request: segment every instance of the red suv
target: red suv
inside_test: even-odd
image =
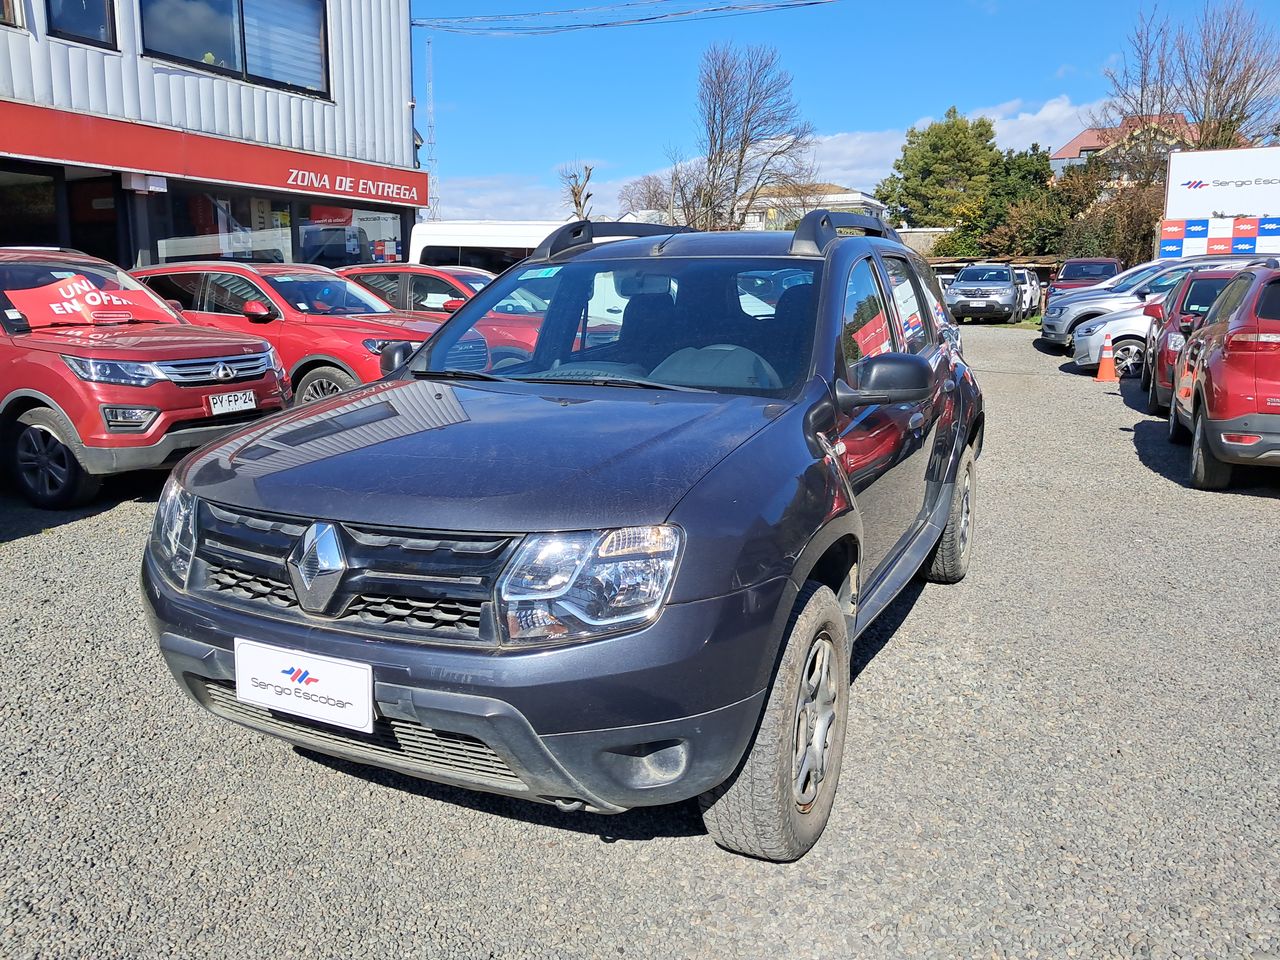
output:
[[[394,306],[418,316],[442,322],[493,279],[493,275],[481,270],[461,267],[432,267],[402,264],[367,264],[340,268],[337,272],[358,282]],[[487,316],[474,325],[487,342],[495,365],[512,358],[521,362],[530,359],[548,302],[536,296],[537,283],[530,283],[531,289],[523,289],[497,304]]]
[[[267,412],[283,408],[289,398],[277,355],[263,339],[193,327],[118,267],[77,252],[31,248],[0,248],[0,459],[13,484],[36,506],[52,509],[76,506],[94,497],[105,474],[172,465],[186,453]]]
[[[1169,437],[1176,442],[1192,441],[1191,484],[1198,489],[1223,489],[1231,483],[1233,464],[1280,465],[1280,263],[1273,259],[1235,274],[1205,316],[1195,322],[1175,367],[1175,382],[1169,416]]]
[[[1051,298],[1066,291],[1095,285],[1118,274],[1122,268],[1121,261],[1111,258],[1077,258],[1066,260],[1058,272],[1054,275],[1048,288],[1047,295]]]
[[[311,402],[381,377],[380,354],[386,345],[398,342],[422,343],[441,326],[441,321],[399,312],[361,286],[327,268],[301,264],[253,264],[219,261],[176,264],[134,271],[134,275],[155,292],[181,308],[187,318],[198,325],[251,333],[264,338],[278,351],[299,402]],[[476,335],[459,343],[451,352],[450,366],[467,371],[484,371],[490,363],[484,338]]]
[[[1147,336],[1142,373],[1142,387],[1147,390],[1147,413],[1165,414],[1172,394],[1174,366],[1188,334],[1197,320],[1205,317],[1220,293],[1236,274],[1236,270],[1201,269],[1188,273],[1162,302],[1149,303],[1143,312],[1152,319]]]

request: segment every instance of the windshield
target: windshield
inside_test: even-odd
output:
[[[1109,288],[1120,292],[1125,292],[1138,286],[1157,272],[1165,268],[1165,264],[1157,263],[1131,273],[1128,277],[1113,285]]]
[[[269,274],[264,277],[272,288],[294,308],[303,313],[330,315],[379,314],[392,312],[392,308],[359,285],[340,276],[314,272],[304,272],[295,274]]]
[[[956,277],[956,282],[965,283],[1007,283],[1011,282],[1009,267],[984,267],[972,266],[963,268]]]
[[[1100,280],[1109,278],[1117,274],[1117,264],[1110,262],[1067,262],[1063,267],[1059,275],[1060,280]]]
[[[478,292],[491,282],[493,278],[484,274],[458,272],[454,274],[455,278],[461,281],[473,290]]]
[[[483,321],[485,335],[493,339],[505,304],[541,303],[535,342],[519,356],[505,356],[494,363],[490,373],[509,379],[561,382],[619,382],[773,396],[792,390],[808,374],[820,264],[778,259],[651,259],[583,260],[556,266],[517,267],[487,286],[458,311],[415,359],[412,369],[424,373],[448,370],[450,349],[478,322]],[[787,283],[774,305],[746,291],[761,277]]]
[[[1189,285],[1187,293],[1183,301],[1181,312],[1185,314],[1191,314],[1202,315],[1206,314],[1224,287],[1229,283],[1231,278],[1206,278],[1192,280]]]
[[[0,310],[13,310],[13,304],[6,292],[44,287],[80,276],[101,291],[124,291],[145,296],[148,308],[143,315],[116,318],[113,322],[183,322],[181,317],[162,299],[137,280],[124,271],[106,263],[71,263],[51,261],[23,260],[0,264]]]

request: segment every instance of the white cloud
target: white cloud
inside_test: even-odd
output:
[[[819,136],[815,151],[820,178],[824,181],[870,192],[882,178],[890,173],[894,160],[899,156],[905,136],[905,130],[848,132]]]
[[[491,176],[487,177],[444,177],[431,185],[438,199],[440,217],[450,219],[562,219],[566,214],[560,200],[560,191],[555,183],[528,176]]]
[[[992,107],[969,111],[969,117],[985,116],[992,120],[995,127],[997,144],[1006,149],[1024,149],[1035,143],[1046,149],[1052,150],[1063,145],[1091,123],[1091,117],[1103,105],[1101,100],[1083,104],[1076,104],[1065,94],[1044,102],[1037,109],[1030,109],[1024,101],[1017,99]]]

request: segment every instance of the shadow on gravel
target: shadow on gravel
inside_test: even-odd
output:
[[[98,497],[86,506],[70,510],[44,510],[34,507],[10,488],[0,489],[0,545],[32,536],[106,512],[123,502],[130,501],[153,504],[157,501],[168,473],[148,471],[132,474],[126,474],[109,478]]]
[[[885,647],[908,616],[924,589],[924,582],[914,578],[858,639],[853,647],[850,668],[850,682],[855,682],[861,673]]]
[[[1130,377],[1122,380],[1119,386],[1119,392],[1127,406],[1136,412],[1146,415],[1147,390],[1142,389],[1140,377]]]
[[[1184,487],[1189,487],[1189,447],[1176,445],[1168,440],[1166,423],[1162,420],[1151,419],[1137,422],[1132,429],[1135,449],[1140,461],[1151,470]],[[1231,487],[1217,495],[1238,495],[1280,500],[1280,471],[1272,468],[1236,466]]]
[[[552,805],[466,790],[402,775],[394,772],[355,763],[298,747],[293,748],[299,755],[335,770],[381,786],[484,813],[535,825],[598,836],[605,844],[620,841],[646,841],[664,837],[702,836],[706,834],[695,801],[660,807],[640,808],[616,815],[562,812]]]
[[[1064,350],[1060,345],[1052,343],[1038,336],[1033,342],[1034,348],[1039,352],[1045,355],[1059,357],[1064,356]]]

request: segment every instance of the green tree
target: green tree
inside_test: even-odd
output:
[[[1020,151],[1006,150],[991,168],[988,189],[980,206],[960,210],[957,227],[952,233],[940,239],[934,251],[937,255],[958,256],[1012,256],[1045,254],[1055,249],[1064,231],[1069,215],[1057,201],[1051,188],[1052,172],[1048,152],[1033,144],[1029,149]]]
[[[971,121],[951,106],[942,121],[932,123],[922,129],[910,128],[901,155],[894,164],[894,173],[882,180],[875,190],[876,198],[886,204],[891,218],[905,220],[910,226],[954,226],[966,210],[984,204],[991,187],[992,170],[1000,164],[1001,155],[994,143],[994,129],[990,120],[980,117]]]

